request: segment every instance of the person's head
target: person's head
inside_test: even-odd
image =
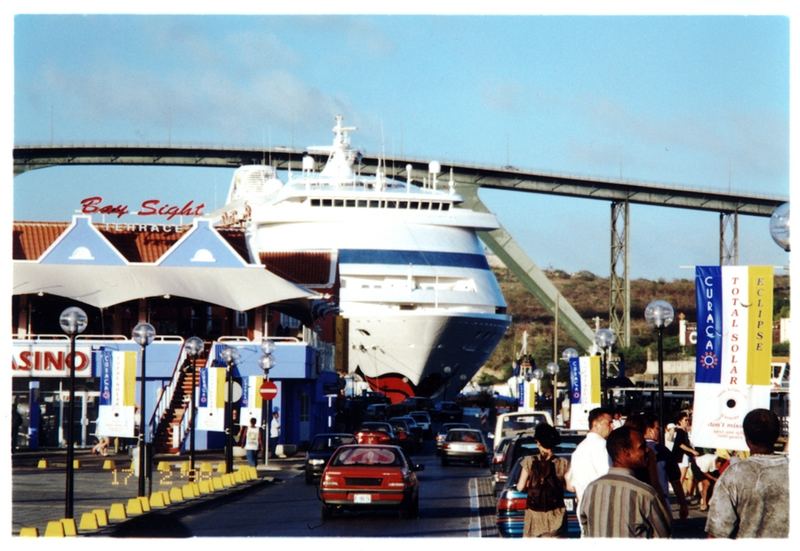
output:
[[[552,426],[546,423],[541,423],[536,426],[534,434],[534,439],[541,449],[553,450],[560,442],[560,436],[557,430]]]
[[[773,453],[775,443],[780,435],[780,422],[776,414],[769,410],[765,409],[755,409],[746,414],[742,424],[743,429],[746,442],[751,453]]]
[[[612,427],[612,415],[609,409],[600,407],[602,408],[595,408],[589,412],[588,420],[590,431],[595,433],[607,439]]]
[[[250,419],[250,425],[251,427],[255,427],[257,421],[256,418],[252,417]]]
[[[683,411],[677,416],[676,421],[676,426],[685,430],[690,426],[691,420],[688,412]]]
[[[276,410],[273,411],[273,416],[274,418],[278,418],[279,416],[279,412]]]
[[[606,448],[614,467],[633,469],[638,469],[646,466],[646,443],[641,433],[630,426],[622,426],[612,431],[608,436],[606,440]]]
[[[624,425],[632,428],[643,434],[645,430],[645,412],[635,412],[627,417]]]
[[[646,439],[655,441],[659,439],[661,428],[660,422],[658,417],[651,413],[644,413],[642,417],[644,429],[643,433]]]

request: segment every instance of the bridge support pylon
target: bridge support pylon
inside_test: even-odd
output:
[[[611,329],[617,334],[617,347],[627,347],[630,343],[630,291],[629,268],[629,201],[611,202],[611,238],[609,324]]]

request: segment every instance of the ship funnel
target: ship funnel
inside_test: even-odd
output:
[[[429,172],[432,176],[432,187],[435,191],[437,188],[437,177],[441,172],[441,164],[437,161],[431,161],[429,164]]]
[[[302,160],[302,168],[303,172],[313,172],[315,168],[315,161],[313,157],[309,155],[305,155]]]

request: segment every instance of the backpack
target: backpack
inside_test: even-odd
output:
[[[531,472],[526,483],[527,496],[526,507],[534,511],[548,511],[564,507],[564,490],[562,482],[557,476],[553,459],[543,460],[537,457],[531,462]]]

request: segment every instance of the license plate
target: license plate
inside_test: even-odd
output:
[[[372,498],[371,494],[354,494],[353,498],[354,502],[354,503],[365,504],[371,503],[372,499]]]
[[[564,501],[565,507],[567,511],[572,512],[574,511],[575,507],[574,499],[570,498],[565,498]]]

